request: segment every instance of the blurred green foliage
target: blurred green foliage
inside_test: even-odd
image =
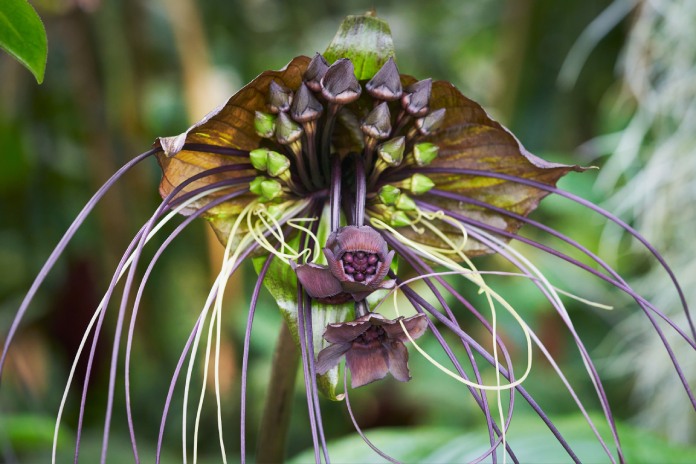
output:
[[[623,23],[597,45],[573,89],[562,90],[555,84],[560,67],[575,39],[610,1],[453,0],[415,1],[234,1],[44,0],[33,2],[45,22],[51,49],[44,83],[40,88],[10,57],[0,56],[0,293],[0,333],[4,333],[34,275],[86,200],[120,165],[149,147],[155,137],[177,134],[263,70],[280,68],[294,56],[324,50],[344,16],[376,8],[392,29],[400,71],[419,77],[449,80],[507,125],[530,150],[547,159],[574,164],[591,163],[576,148],[587,139],[625,122],[625,116],[607,111],[603,103],[617,88],[614,65],[626,37]],[[41,434],[46,418],[54,417],[71,361],[85,326],[129,240],[158,205],[159,168],[152,162],[131,173],[108,195],[77,236],[32,304],[3,380],[0,401],[5,427],[25,427],[22,414],[33,413],[38,425],[35,435],[9,431],[0,438],[0,448],[7,454],[12,447],[28,462],[43,462],[50,447]],[[219,251],[201,221],[186,230],[156,266],[140,312],[133,355],[132,389],[143,455],[153,453],[164,397],[174,368],[216,272],[208,257]],[[462,386],[448,380],[431,381],[439,373],[414,352],[411,361],[414,380],[405,386],[389,380],[351,393],[362,427],[421,426],[482,430],[485,421],[472,402],[462,401]],[[551,306],[527,283],[498,277],[495,288],[521,308],[523,315],[548,346],[588,405],[594,409],[593,389],[578,355]],[[240,349],[254,275],[250,268],[233,284],[227,299],[225,358],[224,418],[230,454],[237,449]],[[264,293],[254,328],[250,359],[248,429],[253,445],[280,316],[271,298]],[[534,216],[593,249],[597,249],[602,221],[560,199],[548,199]],[[551,258],[526,250],[541,269],[553,269],[554,283],[592,300],[612,303],[620,308],[629,300]],[[99,446],[111,340],[109,335],[99,347],[91,385],[84,441],[87,455]],[[570,312],[591,354],[607,354],[596,350],[612,327],[624,317],[623,311],[605,312],[569,302]],[[539,361],[526,385],[552,414],[569,414],[577,409],[547,364]],[[303,388],[298,383],[288,453],[293,455],[311,446]],[[640,406],[629,402],[630,380],[603,373],[617,416],[627,418]],[[323,403],[325,428],[330,439],[341,438],[353,430],[341,403]],[[218,450],[213,401],[204,407],[200,449],[215,463]],[[114,454],[129,456],[122,389],[118,387],[113,436]],[[165,437],[166,455],[180,460],[181,409],[177,399],[170,414]],[[597,202],[593,172],[569,175],[560,186]],[[79,399],[77,389],[70,395],[66,424],[75,424]],[[500,320],[505,335],[521,343],[513,320]],[[506,267],[496,256],[478,259],[478,267]],[[641,262],[626,267],[629,274],[642,272]],[[161,235],[145,252],[147,258],[163,239]],[[75,431],[65,424],[65,441],[70,442]],[[77,385],[83,381],[84,365],[77,372]]]

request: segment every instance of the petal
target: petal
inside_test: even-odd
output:
[[[402,382],[408,382],[411,378],[408,366],[408,351],[404,344],[399,341],[393,341],[388,344],[384,345],[388,352],[389,370],[394,377],[396,379]]]
[[[427,330],[428,324],[427,316],[423,314],[419,314],[405,319],[401,318],[405,327],[412,339],[418,339]],[[409,339],[404,332],[398,318],[393,324],[385,325],[384,329],[390,338],[402,342],[407,342]]]
[[[332,344],[320,351],[317,357],[316,372],[321,375],[324,374],[337,365],[343,355],[349,350],[351,346],[348,342],[344,344]]]
[[[328,268],[315,264],[293,265],[298,279],[309,295],[313,298],[325,298],[335,296],[343,291],[341,284],[333,275]]]
[[[339,344],[344,343],[350,343],[370,328],[371,324],[367,321],[358,319],[359,320],[335,324],[329,324],[324,333],[324,339],[331,343]]]
[[[297,89],[302,81],[302,75],[309,61],[309,57],[301,56],[295,58],[281,71],[266,71],[253,80],[225,103],[207,115],[200,121],[178,136],[159,138],[156,142],[165,152],[157,155],[163,174],[160,186],[160,193],[164,198],[177,186],[194,175],[209,169],[225,165],[244,164],[249,163],[248,156],[226,155],[184,149],[184,144],[203,144],[248,151],[258,148],[261,140],[254,129],[254,116],[256,111],[267,111],[267,93],[270,83],[275,80],[279,84],[291,89]],[[248,194],[229,202],[206,213],[221,240],[225,243],[227,235],[225,224],[229,224],[254,195]],[[224,172],[192,183],[181,192],[184,193],[223,180],[255,175],[255,169]],[[230,191],[226,190],[208,196],[188,208],[184,213],[190,213],[213,199]]]
[[[346,354],[346,363],[351,373],[351,384],[352,388],[356,388],[380,379],[384,378],[389,371],[389,354],[387,349],[380,344],[372,344],[366,347],[354,344],[353,346]]]
[[[336,258],[340,258],[346,251],[356,251],[360,250],[377,254],[384,261],[387,256],[388,248],[386,242],[376,230],[369,226],[346,226],[338,229],[330,235],[327,241],[326,247],[330,249]]]

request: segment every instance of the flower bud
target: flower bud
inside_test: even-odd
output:
[[[419,132],[423,135],[428,135],[430,134],[439,128],[444,120],[445,114],[445,108],[441,108],[430,113],[426,116],[417,120],[416,122],[416,126]]]
[[[267,156],[267,166],[268,174],[273,177],[277,177],[281,175],[289,169],[290,165],[290,160],[283,155],[274,151],[269,150]]]
[[[252,166],[257,170],[262,171],[267,171],[267,164],[268,154],[269,150],[265,148],[260,148],[251,151],[249,155]]]
[[[315,92],[321,92],[321,81],[329,67],[329,64],[321,54],[316,53],[310,62],[303,76],[304,81],[309,89]]]
[[[295,122],[285,113],[281,112],[277,119],[275,136],[277,140],[280,144],[287,145],[297,140],[301,137],[303,130],[301,126]]]
[[[390,219],[390,225],[393,227],[403,227],[411,225],[413,222],[408,216],[405,212],[397,210],[392,213]]]
[[[383,186],[378,193],[378,198],[383,204],[388,205],[394,205],[398,199],[401,193],[400,189],[394,186],[388,184]]]
[[[276,113],[288,111],[293,99],[292,91],[289,89],[271,80],[269,87],[268,105],[271,112]]]
[[[260,197],[259,199],[263,202],[272,200],[282,194],[282,186],[278,181],[272,180],[262,176],[259,176],[250,182],[250,191]]]
[[[416,173],[411,177],[410,182],[410,191],[415,195],[420,195],[426,193],[434,187],[435,183],[428,177],[420,173]]]
[[[417,209],[415,202],[407,195],[402,193],[397,199],[394,206],[399,210],[404,211],[413,211]]]
[[[401,102],[403,107],[407,113],[415,117],[421,117],[426,115],[429,110],[429,103],[432,86],[432,79],[428,78],[417,82],[408,87],[401,98]]]
[[[299,123],[303,123],[315,120],[319,118],[323,112],[323,108],[321,104],[314,96],[306,84],[302,83],[295,95],[291,108],[291,114],[293,119]]]
[[[272,137],[275,131],[276,127],[276,119],[275,115],[256,111],[254,121],[254,127],[256,132],[260,137],[264,138],[268,138]]]
[[[419,166],[424,166],[431,163],[438,155],[439,147],[432,143],[419,143],[414,145],[413,150],[414,159]]]
[[[352,62],[346,58],[340,58],[329,68],[321,79],[321,87],[322,95],[330,102],[344,105],[355,101],[361,95],[361,87],[354,73],[354,68]]]
[[[382,67],[365,86],[368,93],[374,98],[387,101],[391,101],[396,100],[402,96],[402,87],[399,73],[396,64],[391,56],[386,63]]]
[[[377,150],[381,160],[389,166],[397,166],[401,164],[405,147],[405,137],[401,136],[387,141],[379,146]]]
[[[388,106],[386,102],[382,102],[369,113],[361,125],[362,132],[368,136],[378,140],[388,138],[391,132],[391,118]]]

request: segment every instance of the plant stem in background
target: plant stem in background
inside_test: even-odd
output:
[[[299,352],[286,324],[282,323],[275,351],[271,371],[271,377],[268,383],[269,387],[266,396],[263,414],[261,421],[257,449],[257,463],[270,463],[283,462],[284,458],[288,431],[291,417],[292,401],[299,362]]]

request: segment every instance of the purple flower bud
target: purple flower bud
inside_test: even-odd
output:
[[[382,102],[369,113],[361,125],[361,129],[366,135],[379,140],[384,139],[389,137],[392,129],[391,122],[391,118],[388,106],[386,102]]]
[[[324,110],[321,104],[314,96],[306,84],[302,83],[295,95],[291,108],[291,114],[294,120],[301,123],[312,121],[318,119]]]
[[[269,86],[268,103],[269,108],[272,113],[278,113],[287,111],[290,107],[293,98],[292,91],[272,80]]]
[[[398,69],[392,57],[391,57],[365,86],[368,93],[374,98],[387,101],[391,101],[399,99],[402,94],[402,87]]]
[[[329,64],[321,54],[317,53],[310,62],[303,76],[305,83],[313,92],[321,92],[321,81],[329,67]]]
[[[352,62],[346,58],[341,58],[334,63],[326,72],[321,80],[321,87],[322,95],[330,102],[344,105],[354,101],[361,95],[361,87],[354,73],[354,68]]]
[[[415,117],[421,117],[426,115],[429,110],[429,103],[432,87],[432,79],[428,78],[417,82],[408,87],[401,98],[402,105],[407,113]]]

